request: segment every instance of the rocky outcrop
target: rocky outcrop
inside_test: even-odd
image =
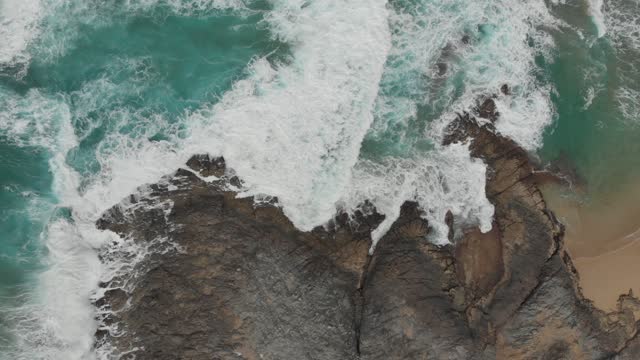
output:
[[[458,229],[452,216],[446,220],[458,233],[451,233],[455,245],[437,247],[426,239],[429,227],[416,203],[404,203],[400,217],[378,244],[374,255],[368,255],[370,232],[384,219],[367,203],[355,216],[340,215],[326,227],[306,233],[297,231],[276,205],[277,199],[256,204],[253,198],[237,199],[234,190],[241,183],[225,169],[224,160],[198,156],[189,161],[190,169],[182,169],[107,213],[98,224],[150,250],[144,259],[102,286],[111,290],[96,304],[103,310],[105,326],[97,334],[98,346],[112,346],[117,354],[138,359],[498,359],[634,359],[640,356],[640,341],[636,336],[640,303],[630,294],[621,297],[618,312],[604,314],[582,297],[569,256],[563,250],[561,225],[546,207],[527,153],[495,132],[490,122],[479,123],[466,113],[451,125],[445,142],[469,142],[472,155],[483,159],[488,166],[486,194],[496,209],[493,231],[483,234],[476,229]],[[104,258],[108,262],[115,252],[105,249]],[[478,111],[492,111],[488,104]]]
[[[234,193],[225,190],[225,179],[209,184],[190,171],[180,170],[164,184],[153,185],[150,193],[128,210],[115,209],[102,219],[99,225],[142,242],[151,242],[160,237],[168,238],[176,246],[176,250],[154,251],[137,267],[142,274],[128,297],[131,304],[123,309],[108,292],[104,303],[118,311],[105,320],[122,323],[127,333],[117,338],[103,334],[118,350],[141,349],[135,353],[137,359],[302,359],[307,358],[348,359],[354,357],[357,340],[354,334],[355,290],[361,271],[366,261],[369,244],[365,236],[372,229],[364,223],[352,228],[343,224],[342,229],[329,231],[320,229],[311,233],[298,232],[277,207],[267,204],[255,208],[253,199],[237,199]],[[171,213],[167,216],[156,205],[172,201]]]
[[[482,289],[488,294],[472,301],[467,313],[472,328],[495,341],[496,358],[553,359],[597,359],[612,356],[621,350],[627,340],[635,334],[637,326],[634,317],[628,315],[635,305],[621,303],[619,313],[605,314],[593,307],[590,302],[583,298],[577,285],[577,277],[568,254],[564,251],[562,242],[563,228],[547,208],[537,184],[534,169],[526,153],[512,141],[497,135],[491,124],[480,126],[473,117],[465,114],[451,126],[447,142],[471,140],[470,148],[472,155],[484,159],[490,170],[487,181],[487,197],[496,206],[494,231],[502,245],[502,258],[504,266],[504,273],[496,286]],[[484,256],[476,249],[472,251],[473,256]],[[465,237],[458,248],[470,240]]]

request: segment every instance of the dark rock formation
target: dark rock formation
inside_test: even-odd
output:
[[[426,240],[429,227],[416,203],[404,203],[400,217],[379,243],[374,254],[369,257],[370,232],[382,219],[368,203],[355,216],[339,215],[331,224],[308,233],[298,232],[275,204],[254,205],[254,199],[238,199],[229,188],[223,160],[195,156],[188,165],[205,176],[214,175],[221,179],[207,183],[190,170],[180,170],[154,186],[142,197],[129,199],[134,205],[115,207],[98,222],[100,228],[109,229],[151,248],[150,255],[134,266],[135,270],[117,277],[104,287],[117,288],[126,283],[136,285],[109,291],[96,305],[114,312],[103,319],[105,324],[118,324],[124,333],[99,332],[98,347],[108,343],[119,353],[138,359],[573,359],[637,359],[640,355],[640,341],[636,336],[640,304],[631,294],[620,297],[618,312],[606,314],[594,308],[577,287],[577,276],[562,244],[563,228],[547,208],[536,183],[533,166],[527,153],[510,140],[497,135],[491,124],[481,125],[467,113],[451,125],[446,143],[469,141],[472,155],[483,159],[489,167],[486,192],[496,209],[493,231],[483,235],[476,229],[466,229],[455,245],[438,247]],[[454,218],[448,216],[447,223],[453,227]]]
[[[163,252],[155,251],[139,266],[143,273],[129,297],[131,305],[110,317],[109,322],[121,322],[128,334],[121,337],[105,337],[120,350],[138,348],[136,359],[262,359],[299,359],[310,358],[347,359],[354,357],[357,339],[354,334],[354,296],[361,271],[366,261],[369,244],[364,235],[372,230],[365,222],[351,228],[346,221],[339,230],[303,233],[296,230],[278,208],[270,205],[254,207],[252,199],[235,199],[235,193],[224,191],[224,180],[209,185],[188,170],[179,170],[166,184],[153,186],[152,191],[129,211],[116,208],[104,217],[98,226],[111,229],[123,235],[133,235],[137,241],[150,242],[159,237],[168,237],[180,250]],[[155,206],[168,200],[174,203],[167,217]],[[111,293],[106,293],[106,303],[115,309],[120,308]]]
[[[480,118],[486,119],[492,121],[490,122],[494,122],[499,118],[499,114],[497,111],[497,107],[495,101],[491,98],[487,98],[474,110]]]
[[[226,164],[223,158],[212,158],[207,155],[195,155],[189,159],[186,165],[190,168],[197,172],[202,176],[207,177],[212,176],[221,177],[225,176]]]

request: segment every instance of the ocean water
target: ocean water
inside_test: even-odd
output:
[[[585,201],[603,200],[621,188],[637,183],[640,167],[640,145],[637,140],[640,133],[640,63],[637,59],[640,54],[640,2],[633,0],[596,2],[601,8],[592,14],[599,17],[590,23],[582,23],[571,14],[573,8],[567,4],[560,13],[576,31],[564,33],[558,43],[562,51],[557,54],[553,63],[545,64],[546,71],[556,83],[553,100],[557,121],[546,129],[543,146],[539,152],[541,157],[549,161],[557,161],[578,175],[578,182],[587,188]]]
[[[482,161],[470,157],[466,145],[441,146],[444,127],[461,112],[471,109],[480,98],[497,94],[504,83],[512,92],[495,98],[501,115],[496,128],[547,162],[568,161],[596,192],[634,178],[639,145],[633,139],[640,118],[638,58],[640,9],[637,0],[598,1],[426,0],[133,0],[94,2],[75,0],[1,0],[0,5],[0,339],[0,359],[79,359],[108,358],[108,349],[93,349],[93,335],[98,325],[92,304],[100,280],[108,280],[115,270],[99,262],[97,252],[117,239],[114,234],[96,230],[94,223],[104,211],[144,184],[152,183],[181,166],[194,153],[220,154],[246,183],[239,196],[277,196],[285,213],[299,229],[308,230],[326,223],[338,209],[354,210],[367,199],[388,217],[372,235],[376,241],[387,231],[405,200],[418,200],[434,230],[430,240],[446,244],[445,214],[450,210],[462,223],[490,230],[493,210],[484,193],[486,168]]]

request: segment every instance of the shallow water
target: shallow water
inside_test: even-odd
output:
[[[640,180],[640,119],[638,111],[640,103],[640,63],[637,59],[640,54],[639,40],[640,22],[640,2],[633,0],[616,0],[603,2],[600,28],[595,34],[603,34],[602,38],[593,37],[585,43],[581,31],[562,38],[561,44],[564,51],[559,53],[555,62],[548,67],[556,83],[557,94],[553,96],[557,119],[547,130],[539,153],[542,158],[572,175],[572,186],[568,188],[548,188],[544,193],[552,208],[567,227],[566,244],[580,275],[581,285],[586,296],[594,300],[596,305],[605,310],[613,310],[618,296],[632,288],[637,292],[640,285],[634,276],[640,255],[633,234],[640,226],[637,216],[640,202],[638,187]]]
[[[589,199],[636,178],[637,143],[633,140],[638,120],[637,35],[629,22],[638,21],[637,2],[541,1],[330,0],[318,1],[284,0],[255,1],[231,0],[130,0],[97,4],[76,0],[4,0],[0,8],[0,72],[0,348],[7,359],[83,359],[106,355],[91,348],[96,325],[91,301],[98,283],[114,273],[97,259],[97,250],[116,239],[113,234],[97,231],[94,224],[100,214],[143,185],[179,168],[194,152],[221,155],[246,183],[242,196],[277,196],[284,211],[298,228],[308,230],[329,220],[338,208],[353,210],[367,198],[388,218],[373,234],[376,240],[385,233],[405,200],[418,200],[434,229],[431,241],[447,243],[444,216],[449,210],[464,223],[490,230],[493,208],[484,195],[485,164],[470,157],[466,145],[440,146],[444,127],[462,111],[468,111],[480,98],[497,94],[504,83],[512,93],[495,98],[501,115],[496,127],[547,162],[563,159],[583,178]]]
[[[619,187],[617,191],[605,194],[595,194],[587,200],[564,189],[548,185],[543,191],[548,204],[566,226],[565,242],[566,248],[572,256],[573,263],[580,276],[580,285],[585,296],[592,300],[597,307],[607,311],[615,310],[618,297],[632,289],[636,295],[640,292],[640,285],[636,275],[640,269],[640,231],[640,222],[637,215],[640,211],[640,190],[637,184]]]

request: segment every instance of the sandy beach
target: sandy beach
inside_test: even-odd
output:
[[[617,300],[619,295],[628,293],[631,288],[635,294],[640,293],[640,233],[640,186],[636,185],[621,186],[615,193],[588,201],[578,200],[556,185],[546,185],[543,191],[549,205],[566,227],[565,245],[572,258],[580,277],[580,282],[584,295],[593,301],[596,306],[606,311],[615,310]]]

